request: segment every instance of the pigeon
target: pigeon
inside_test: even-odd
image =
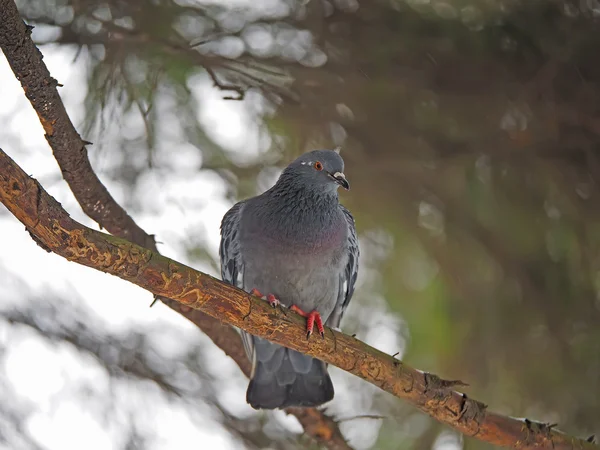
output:
[[[274,186],[260,195],[237,203],[224,215],[221,225],[220,259],[222,280],[266,300],[273,306],[283,305],[307,318],[307,339],[315,328],[324,337],[324,325],[337,329],[353,294],[358,271],[359,246],[353,217],[349,211],[338,202],[338,187],[349,190],[349,184],[343,172],[344,164],[338,149],[332,150],[316,150],[303,154],[285,168]],[[246,400],[255,409],[273,409],[291,407],[314,407],[330,401],[334,395],[333,385],[324,362],[252,335],[242,332],[244,347],[253,364]]]

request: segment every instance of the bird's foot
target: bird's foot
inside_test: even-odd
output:
[[[291,305],[289,308],[307,319],[306,327],[307,333],[307,339],[309,339],[313,331],[315,325],[322,338],[324,338],[324,328],[322,320],[320,313],[314,310],[309,313],[305,312],[296,305]]]
[[[267,301],[273,307],[279,306],[281,304],[279,300],[272,294],[269,294],[265,296],[261,294],[261,292],[254,288],[250,293],[251,295],[259,297],[264,300]]]

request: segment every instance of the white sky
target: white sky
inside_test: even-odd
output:
[[[51,346],[34,334],[25,330],[3,329],[0,324],[0,343],[8,348],[2,370],[12,386],[13,394],[33,411],[24,425],[43,449],[121,449],[122,437],[114,422],[103,423],[96,410],[69,392],[72,386],[87,382],[94,386],[94,396],[110,395],[108,379],[101,367],[66,348]],[[54,292],[72,302],[84,302],[112,331],[167,326],[195,342],[206,338],[191,324],[161,305],[148,309],[152,295],[130,283],[67,261],[38,247],[15,218],[6,214],[0,217],[0,308],[8,308],[31,297],[44,298],[45,293]],[[215,174],[198,171],[200,162],[194,150],[184,143],[169,153],[169,164],[178,171],[149,171],[140,182],[140,196],[153,206],[131,215],[143,229],[159,237],[161,253],[189,264],[185,251],[186,240],[190,234],[201,232],[212,254],[217,255],[220,218],[231,205],[224,197],[225,185]],[[3,56],[0,60],[0,117],[7,126],[0,129],[0,146],[27,172],[39,180],[75,219],[93,228],[98,227],[83,214],[62,178],[38,120]],[[234,440],[206,413],[202,422],[192,419],[188,408],[168,403],[160,396],[120,386],[119,400],[131,405],[139,419],[155,436],[147,449],[234,449]],[[266,144],[257,125],[242,102],[223,101],[219,92],[212,88],[205,78],[197,77],[189,82],[196,96],[203,99],[199,120],[208,126],[216,140],[238,154],[241,160],[254,158]],[[46,45],[41,49],[52,76],[65,86],[59,90],[76,128],[81,129],[86,81],[85,65],[82,60],[73,61],[74,51]],[[330,407],[332,412],[342,417],[372,413],[370,395],[376,389],[332,367],[336,396]],[[223,398],[229,410],[241,416],[256,414],[245,402],[246,380],[240,383],[236,365],[218,349],[211,347],[207,354],[212,357],[212,369],[224,377]],[[405,346],[398,336],[399,321],[390,316],[373,315],[376,308],[385,309],[385,300],[372,297],[370,307],[360,314],[371,314],[375,321],[363,338],[380,349],[393,353]],[[379,429],[378,420],[354,420],[341,424],[354,446],[361,449],[372,445]],[[107,155],[95,155],[93,145],[89,151],[96,172],[119,203],[123,202],[126,187],[106,177],[114,167]],[[298,432],[302,431],[295,419],[278,411],[276,418]],[[180,341],[169,344],[162,336],[155,341],[166,351],[177,351]],[[368,397],[356,395],[357,385]],[[195,265],[198,269],[211,272],[211,268]],[[28,287],[28,292],[22,292],[22,283]],[[237,383],[227,383],[228,376]]]

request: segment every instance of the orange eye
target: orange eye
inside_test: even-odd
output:
[[[320,161],[316,161],[314,164],[314,168],[318,171],[322,171],[323,170],[323,166],[321,162]]]

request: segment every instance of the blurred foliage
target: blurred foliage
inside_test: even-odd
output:
[[[85,374],[68,374],[66,385],[59,389],[60,402],[56,400],[51,403],[69,402],[85,404],[85,410],[100,416],[104,429],[116,429],[121,434],[116,440],[121,442],[124,449],[151,448],[160,437],[162,430],[154,428],[144,413],[144,404],[152,403],[155,408],[165,404],[174,411],[182,409],[191,417],[192,423],[203,429],[220,424],[238,441],[249,449],[273,448],[278,450],[297,448],[298,443],[308,445],[280,424],[273,422],[266,429],[260,416],[240,417],[228,411],[219,397],[228,391],[227,382],[245,384],[245,378],[235,367],[232,374],[228,367],[220,367],[221,375],[216,367],[207,367],[205,361],[210,359],[207,348],[213,345],[207,338],[193,340],[171,325],[154,326],[119,332],[106,330],[106,326],[84,307],[82,299],[73,303],[45,295],[44,299],[34,298],[24,307],[0,310],[0,330],[10,329],[14,342],[27,342],[21,349],[34,342],[41,342],[42,354],[48,352],[61,362],[63,371],[69,371],[69,357],[80,361],[85,369],[79,369]],[[0,392],[6,401],[0,409],[0,442],[15,448],[46,448],[37,446],[30,422],[24,427],[25,420],[34,408],[9,389],[11,384],[0,378]],[[43,360],[32,362],[30,368],[39,367],[41,377],[47,376]],[[1,360],[9,358],[8,346],[0,345]],[[225,381],[221,377],[222,373],[229,373]]]
[[[78,47],[90,67],[85,137],[96,141],[106,153],[122,161],[122,170],[110,175],[135,185],[138,175],[153,165],[169,164],[152,159],[158,146],[175,153],[183,141],[202,154],[202,169],[215,171],[227,181],[231,199],[256,193],[256,176],[306,150],[342,144],[352,191],[342,199],[354,213],[360,230],[382,244],[386,256],[378,264],[377,283],[363,283],[356,300],[368,305],[372,295],[384,297],[390,310],[404,321],[407,344],[403,359],[419,368],[470,383],[469,392],[500,412],[556,423],[574,433],[600,433],[600,189],[600,62],[600,3],[596,0],[372,0],[228,2],[209,3],[165,0],[109,0],[101,3],[84,0],[26,1],[19,6],[26,19],[38,26],[35,36],[40,42]],[[238,98],[267,138],[257,143],[259,151],[244,159],[223,144],[198,120],[204,101],[193,93],[198,80],[211,81],[224,97]],[[386,396],[374,392],[374,409],[391,420],[383,421],[375,448],[430,448],[446,436],[437,424]],[[487,445],[466,439],[462,447],[480,449]],[[129,131],[131,121],[144,124],[141,134]],[[345,330],[355,332],[356,320],[349,317]],[[101,144],[110,129],[114,147]],[[201,248],[189,252],[209,258]]]

